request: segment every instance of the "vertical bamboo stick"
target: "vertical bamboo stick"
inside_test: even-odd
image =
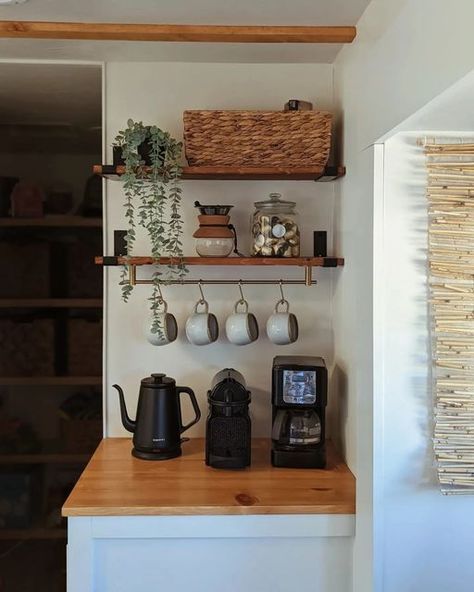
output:
[[[445,495],[474,493],[474,143],[437,143],[433,141],[425,144],[428,185],[426,193],[428,205],[428,257],[433,374],[434,378],[434,446],[441,490]]]

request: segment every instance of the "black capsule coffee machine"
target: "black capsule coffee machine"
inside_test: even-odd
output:
[[[234,369],[226,368],[215,375],[208,393],[209,413],[206,425],[206,464],[215,468],[231,469],[244,468],[250,465],[251,459],[251,421],[249,416],[250,392],[246,388],[244,377]]]
[[[326,464],[325,435],[325,409],[327,402],[327,371],[324,360],[320,357],[300,356],[276,356],[273,362],[272,391],[272,446],[271,457],[272,465],[276,467],[305,468],[324,468]]]

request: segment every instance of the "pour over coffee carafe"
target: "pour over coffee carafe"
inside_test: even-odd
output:
[[[238,254],[237,249],[237,238],[234,226],[229,223],[230,219],[229,212],[233,205],[203,205],[196,201],[194,205],[199,210],[200,214],[198,217],[199,223],[199,228],[194,232],[193,237],[196,238],[196,250],[199,256],[204,257],[228,257],[233,251]]]

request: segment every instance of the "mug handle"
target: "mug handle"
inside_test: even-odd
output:
[[[187,387],[176,386],[176,391],[179,398],[181,393],[185,393],[189,395],[195,414],[195,418],[189,423],[185,425],[182,424],[181,407],[180,408],[180,414],[179,418],[180,426],[180,433],[184,432],[199,421],[201,417],[201,412],[194,393],[193,390]]]
[[[275,307],[275,313],[279,313],[279,306],[282,305],[286,306],[286,310],[283,312],[288,313],[289,311],[289,303],[286,299],[282,298],[282,299],[278,301]]]
[[[238,313],[238,309],[239,305],[241,305],[245,307],[244,313],[248,313],[248,307],[249,307],[248,303],[245,299],[241,299],[237,301],[234,306],[234,312],[237,313]]]
[[[208,314],[209,309],[209,305],[207,301],[203,299],[200,299],[196,304],[194,307],[194,313],[198,313],[198,309],[199,305],[202,305],[204,308],[204,314]]]
[[[168,305],[166,301],[164,299],[160,298],[159,300],[158,298],[158,306],[163,306],[162,314],[166,314],[168,310]]]

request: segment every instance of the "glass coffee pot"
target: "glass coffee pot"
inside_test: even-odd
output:
[[[273,423],[272,434],[272,440],[276,442],[281,446],[286,446],[290,447],[299,446],[309,446],[319,444],[321,440],[321,422],[317,412],[313,409],[279,409]]]

